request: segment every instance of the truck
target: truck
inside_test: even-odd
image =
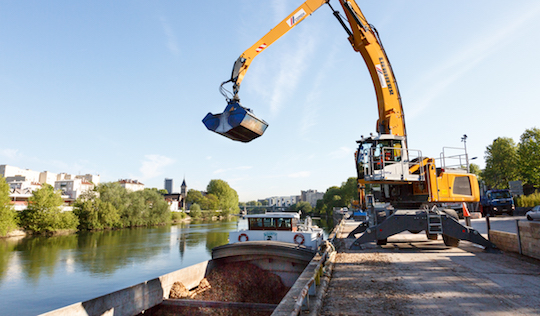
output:
[[[230,79],[221,84],[220,89],[227,102],[226,110],[217,114],[208,113],[203,121],[207,129],[236,141],[249,142],[263,135],[268,126],[265,121],[255,116],[252,110],[241,105],[239,95],[240,86],[252,61],[273,43],[326,3],[345,31],[353,50],[360,53],[368,69],[375,91],[379,116],[376,125],[376,133],[360,137],[355,157],[357,175],[359,208],[369,214],[367,223],[360,224],[348,237],[357,238],[352,244],[351,249],[359,249],[363,243],[374,241],[381,245],[385,245],[389,236],[405,231],[416,233],[424,231],[428,239],[436,239],[441,235],[446,246],[456,247],[461,239],[469,240],[490,249],[493,245],[472,228],[461,225],[454,210],[443,208],[444,203],[478,202],[480,198],[478,181],[475,175],[467,172],[465,168],[455,168],[446,163],[445,148],[436,164],[436,159],[424,156],[421,150],[409,148],[401,96],[392,67],[377,31],[367,20],[355,0],[338,0],[344,12],[344,16],[332,7],[329,0],[307,0],[254,44],[241,54],[234,63]],[[382,192],[380,202],[389,203],[393,206],[394,211],[379,222],[373,204],[369,205],[366,195],[366,185],[379,186]],[[232,83],[232,93],[224,87]]]
[[[513,217],[515,206],[513,198],[509,190],[505,189],[493,189],[485,192],[482,196],[480,200],[481,211],[483,216],[490,216],[501,215],[505,213]]]

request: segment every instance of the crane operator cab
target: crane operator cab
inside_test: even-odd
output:
[[[393,180],[396,181],[421,181],[421,175],[411,172],[411,168],[420,162],[421,152],[417,150],[408,150],[406,146],[405,136],[399,136],[387,134],[381,134],[377,136],[362,137],[358,142],[359,147],[356,153],[358,179],[363,179],[368,182],[373,181]],[[412,159],[409,158],[412,154]]]

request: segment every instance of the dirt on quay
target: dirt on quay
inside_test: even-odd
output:
[[[373,243],[364,245],[363,250],[349,250],[352,239],[340,239],[341,245],[336,257],[333,271],[326,294],[323,299],[320,315],[449,315],[540,315],[540,261],[522,256],[500,252],[489,252],[469,242],[462,241],[458,248],[446,247],[442,240],[428,241],[423,234],[402,233],[389,238],[386,246],[378,246]]]

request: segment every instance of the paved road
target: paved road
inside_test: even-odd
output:
[[[504,215],[502,216],[498,216],[490,218],[491,229],[501,231],[512,233],[517,233],[517,227],[516,220],[522,220],[526,221],[525,216],[510,216]],[[472,227],[478,231],[482,234],[487,234],[487,226],[485,217],[480,219],[472,219],[471,221]],[[465,220],[460,220],[460,223],[465,224]]]

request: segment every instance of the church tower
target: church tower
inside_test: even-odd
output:
[[[186,201],[187,193],[187,186],[185,180],[185,176],[181,185],[181,189],[180,196],[182,197],[181,208],[185,210],[186,204],[185,199]]]

